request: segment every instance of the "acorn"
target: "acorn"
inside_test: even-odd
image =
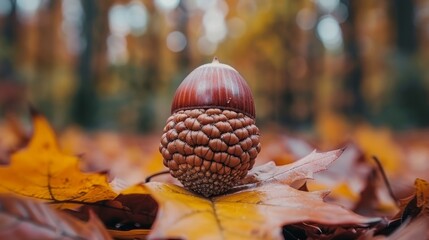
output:
[[[246,176],[248,171],[253,167],[256,158],[261,149],[261,145],[259,141],[259,130],[255,124],[255,109],[254,100],[250,89],[243,77],[233,67],[221,63],[215,58],[212,63],[202,65],[191,72],[180,85],[176,91],[171,108],[171,115],[168,119],[161,140],[159,149],[163,157],[163,164],[168,167],[172,176],[176,178],[188,189],[207,197],[224,193],[233,187],[238,181]]]

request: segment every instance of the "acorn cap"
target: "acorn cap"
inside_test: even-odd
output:
[[[235,69],[228,65],[220,63],[215,57],[212,63],[202,65],[191,72],[184,80],[177,89],[174,96],[171,110],[171,114],[181,110],[217,108],[227,110],[231,110],[245,114],[254,119],[255,117],[255,109],[254,100],[250,88],[242,76]]]

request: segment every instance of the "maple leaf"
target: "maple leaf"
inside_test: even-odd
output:
[[[65,213],[51,208],[47,205],[31,199],[19,197],[8,194],[0,194],[0,239],[111,239],[108,233],[105,229],[102,224],[94,214],[90,212],[89,222],[84,222],[74,218]]]
[[[338,157],[342,150],[338,150],[325,153],[314,152],[300,161],[284,166],[277,167],[270,163],[255,169],[243,183],[248,185],[236,188],[237,191],[225,195],[208,198],[204,198],[175,185],[153,182],[144,185],[159,204],[159,209],[157,218],[152,228],[149,238],[156,239],[160,238],[213,239],[247,239],[251,238],[276,239],[281,239],[281,229],[283,225],[301,222],[312,222],[329,225],[340,224],[368,224],[379,220],[375,218],[367,218],[356,214],[339,206],[326,203],[322,200],[328,192],[306,192],[298,190],[288,185],[299,180],[312,177],[312,173],[325,169],[327,165]]]
[[[59,148],[57,143],[55,133],[44,116],[33,112],[34,133],[27,147],[17,152],[12,155],[10,165],[0,167],[0,193],[13,193],[24,196],[36,198],[58,204],[65,203],[91,203],[103,200],[116,198],[117,194],[111,188],[108,183],[105,175],[96,173],[82,173],[79,169],[77,157],[65,155]]]
[[[327,166],[339,157],[343,153],[344,149],[340,149],[324,153],[314,151],[298,161],[286,165],[280,166],[276,166],[274,162],[269,162],[263,165],[256,167],[250,171],[248,175],[240,182],[241,185],[245,184],[272,181],[270,180],[277,181],[290,185],[298,181],[308,179],[312,179],[314,173],[327,169]]]

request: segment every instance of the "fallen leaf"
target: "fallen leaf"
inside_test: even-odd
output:
[[[345,207],[348,209],[352,209],[360,199],[359,196],[360,192],[365,188],[367,177],[371,170],[371,167],[364,161],[362,161],[362,154],[355,144],[348,144],[344,151],[338,159],[330,165],[327,170],[317,174],[317,179],[315,180],[307,181],[307,186],[310,191],[319,190],[324,190],[329,189],[331,192],[327,198],[326,201],[335,203]]]
[[[354,139],[365,155],[365,159],[370,159],[374,156],[377,156],[386,172],[388,176],[394,176],[395,174],[399,174],[403,164],[405,164],[402,159],[404,159],[404,154],[397,142],[394,139],[392,132],[388,129],[384,128],[380,129],[375,128],[368,125],[362,125],[355,130],[355,134]]]
[[[334,239],[357,239],[362,235],[366,234],[368,228],[362,227],[349,227],[316,225],[317,224],[301,223],[289,225],[283,227],[283,235],[285,239],[319,239],[323,240]]]
[[[9,164],[10,160],[10,155],[14,152],[26,145],[28,141],[28,137],[22,126],[20,124],[17,116],[13,114],[6,114],[4,121],[0,121],[0,165],[4,165]]]
[[[272,239],[282,239],[282,225],[303,222],[311,222],[329,225],[363,225],[378,221],[378,218],[369,218],[358,215],[337,205],[325,203],[322,199],[329,193],[325,192],[309,192],[301,191],[287,185],[305,178],[312,178],[313,173],[325,169],[327,165],[338,157],[342,150],[338,150],[325,153],[314,152],[297,162],[284,166],[277,167],[270,163],[257,168],[249,174],[246,184],[253,183],[249,186],[236,188],[241,190],[224,195],[210,198],[205,198],[188,191],[176,185],[153,182],[144,185],[159,204],[159,209],[157,217],[148,239],[173,238],[196,239],[247,239],[251,238]]]
[[[423,208],[425,210],[429,213],[429,183],[426,181],[422,179],[417,178],[415,181],[416,193],[417,203],[417,207]]]
[[[82,220],[87,220],[89,209],[97,215],[107,228],[110,229],[125,231],[133,229],[150,229],[155,219],[158,209],[158,205],[152,197],[148,194],[141,194],[138,193],[134,194],[130,194],[120,195],[113,200],[107,200],[88,205],[84,205],[76,211],[71,210],[67,210],[68,213]]]
[[[197,239],[210,237],[222,239],[246,239],[251,237],[276,239],[280,239],[281,225],[307,221],[328,224],[366,224],[377,220],[360,216],[336,205],[324,203],[323,198],[328,192],[304,192],[279,183],[268,184],[223,196],[206,199],[187,191],[179,186],[154,182],[146,185],[160,205],[160,209],[149,238],[178,238]]]
[[[57,143],[55,134],[45,117],[34,112],[33,117],[34,133],[27,147],[17,152],[12,155],[10,165],[0,167],[0,192],[7,193],[13,193],[24,196],[36,198],[58,204],[60,208],[65,206],[60,204],[86,203],[91,203],[115,198],[117,195],[111,188],[108,183],[105,175],[96,173],[82,173],[79,168],[77,157],[64,154],[59,148]]]
[[[277,181],[290,185],[295,183],[299,180],[313,179],[313,173],[328,169],[327,166],[339,157],[343,153],[344,149],[341,149],[322,153],[314,151],[300,160],[286,165],[280,166],[276,166],[274,162],[269,162],[263,165],[256,167],[250,171],[248,175],[241,181],[239,185],[254,183],[264,182],[272,180]],[[303,184],[299,184],[298,188]]]
[[[148,176],[167,169],[163,164],[162,157],[158,149],[159,141],[159,134],[146,134],[141,136],[137,135],[123,134],[102,131],[98,132],[85,133],[82,129],[75,127],[68,127],[59,137],[61,149],[66,153],[81,156],[81,169],[93,172],[108,172],[111,187],[117,192],[139,183],[144,182]],[[162,180],[172,182],[173,177],[169,174],[162,177]]]
[[[158,204],[149,194],[148,190],[141,185],[136,185],[124,190],[114,200],[106,200],[90,204],[83,205],[78,210],[73,210],[65,209],[66,212],[86,222],[89,218],[88,212],[92,212],[95,213],[108,230],[112,237],[122,239],[131,237],[133,233],[137,234],[136,238],[142,234],[147,234],[155,219],[158,209]]]
[[[377,233],[384,235],[389,235],[393,232],[402,232],[396,236],[402,236],[402,234],[412,234],[408,229],[415,229],[423,224],[428,224],[427,220],[429,216],[428,212],[429,203],[428,199],[429,193],[429,186],[428,182],[422,179],[417,178],[415,181],[415,193],[412,195],[400,200],[400,211],[389,221],[387,225],[383,227],[378,229]],[[422,219],[422,218],[426,219],[425,223],[417,219]],[[413,224],[414,221],[420,221],[420,224]],[[408,225],[413,226],[409,228]]]
[[[429,183],[422,179],[417,178],[415,181],[415,195],[411,196],[406,199],[402,200],[402,210],[398,214],[403,222],[408,219],[413,219],[418,217],[422,215],[429,216]]]
[[[7,194],[0,194],[0,239],[111,239],[109,234],[95,215],[90,212],[88,222],[84,222],[74,218],[60,211],[51,208],[47,205],[37,201],[27,198],[23,198]]]
[[[278,165],[288,164],[293,162],[297,160],[311,152],[315,148],[310,146],[307,142],[300,138],[291,136],[288,134],[279,134],[279,132],[268,131],[264,133],[264,137],[260,139],[262,147],[264,145],[264,150],[259,153],[255,165],[264,164],[270,161],[274,161]],[[305,155],[301,155],[304,151]]]
[[[366,181],[367,185],[360,194],[361,195],[355,206],[353,210],[358,213],[366,215],[367,214],[373,213],[377,213],[377,209],[379,208],[380,204],[380,202],[377,196],[377,182],[378,178],[377,173],[375,169],[374,168],[368,176]]]

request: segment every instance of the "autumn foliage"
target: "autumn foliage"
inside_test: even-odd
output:
[[[125,184],[118,188],[119,178],[114,176],[112,169],[104,173],[81,171],[81,164],[86,158],[66,154],[59,146],[56,135],[44,116],[33,113],[34,133],[25,147],[11,154],[8,163],[0,166],[0,238],[51,239],[55,238],[68,239],[137,239],[141,238],[158,239],[247,239],[320,238],[327,239],[344,237],[369,239],[375,237],[383,239],[388,236],[394,239],[418,237],[427,235],[429,200],[429,183],[423,179],[416,178],[414,190],[398,204],[394,193],[388,194],[388,181],[381,181],[386,174],[361,152],[365,146],[359,144],[359,140],[342,149],[324,152],[314,151],[296,161],[292,160],[289,164],[277,165],[274,161],[263,161],[276,158],[262,155],[260,163],[236,187],[222,195],[206,198],[185,189],[170,179],[155,178],[149,182],[138,184]],[[284,139],[288,148],[288,157],[299,156],[297,145],[292,149],[291,140]],[[295,139],[295,144],[299,143],[301,148],[311,146],[304,141]],[[321,171],[317,181],[312,180],[313,174]],[[393,177],[392,171],[389,167],[388,175]],[[152,161],[162,161],[153,156]],[[283,158],[278,155],[276,162]],[[380,140],[378,144],[387,144]],[[331,195],[326,189],[331,189]],[[383,158],[388,155],[379,155]]]

